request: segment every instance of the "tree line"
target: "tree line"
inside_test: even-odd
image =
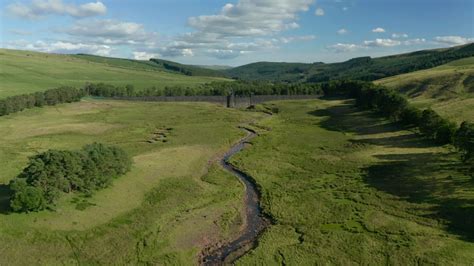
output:
[[[4,99],[0,99],[0,116],[6,115],[21,111],[25,109],[36,107],[40,107],[50,105],[54,105],[62,103],[68,103],[80,101],[80,99],[86,95],[84,90],[71,87],[59,87],[61,88],[52,89],[41,92],[11,96]]]
[[[360,108],[373,110],[386,117],[409,126],[413,126],[418,128],[421,134],[441,145],[448,144],[452,144],[460,151],[464,162],[473,164],[474,150],[474,124],[466,121],[462,123],[460,127],[454,122],[442,117],[432,109],[421,110],[409,104],[408,100],[400,93],[394,90],[380,85],[376,85],[370,82],[356,81],[332,81],[321,85],[325,95],[345,95],[356,99],[356,105]]]
[[[233,82],[213,82],[204,84],[194,87],[186,87],[178,86],[170,87],[168,86],[163,88],[153,87],[137,90],[131,85],[121,86],[116,86],[109,84],[99,83],[86,85],[85,89],[88,94],[92,96],[103,97],[135,97],[158,96],[226,96],[232,94],[239,96],[262,95],[317,95],[322,94],[321,84],[303,83],[298,83],[290,84],[282,83],[260,82],[235,81]]]
[[[130,170],[132,162],[130,158],[125,151],[117,147],[96,143],[84,146],[80,151],[49,150],[30,158],[27,167],[14,179],[10,182],[9,186],[13,193],[10,199],[10,205],[13,211],[18,212],[26,212],[37,211],[53,207],[60,196],[64,193],[79,192],[89,195],[98,190],[105,188],[110,185],[115,178],[124,174]]]
[[[63,87],[29,94],[25,94],[8,97],[4,99],[0,99],[0,116],[11,114],[27,109],[35,107],[49,106],[64,103],[68,103],[80,101],[84,97],[88,95],[98,97],[136,97],[159,96],[226,96],[232,94],[239,96],[264,95],[322,95],[322,91],[321,84],[303,83],[288,84],[284,83],[256,82],[234,81],[236,82],[215,82],[203,84],[195,87],[174,86],[160,87],[153,87],[137,90],[133,85],[119,86],[101,83],[96,84],[92,83],[86,84],[83,88]]]

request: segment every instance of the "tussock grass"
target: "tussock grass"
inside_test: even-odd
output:
[[[0,243],[9,243],[0,247],[0,264],[120,264],[150,263],[155,264],[178,263],[187,264],[197,261],[197,255],[204,246],[235,235],[240,226],[244,187],[238,180],[211,161],[245,134],[237,127],[263,117],[262,113],[246,112],[204,103],[151,103],[88,100],[76,103],[33,109],[0,118],[0,201]],[[74,149],[95,141],[120,146],[134,158],[132,171],[114,181],[111,187],[97,192],[91,197],[71,195],[62,198],[53,211],[25,214],[9,213],[7,183],[18,174],[25,165],[28,156],[49,149]],[[160,128],[167,128],[167,142],[147,143],[148,139]]]
[[[474,122],[474,57],[457,60],[435,68],[409,73],[387,78],[376,81],[377,83],[396,89],[409,96],[411,100],[416,106],[426,108],[430,107],[445,117],[458,122],[467,121]]]
[[[273,264],[302,265],[327,264],[345,265],[362,264],[388,264],[405,265],[422,264],[469,265],[474,259],[474,182],[451,148],[436,146],[415,134],[370,113],[359,111],[352,107],[352,101],[328,100],[275,103],[281,112],[259,123],[272,130],[253,140],[252,148],[245,150],[234,157],[233,162],[254,177],[262,189],[264,210],[274,217],[277,222],[262,237],[257,248],[239,260],[238,265]]]

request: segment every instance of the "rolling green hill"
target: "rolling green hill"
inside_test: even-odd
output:
[[[311,68],[313,64],[298,63],[276,62],[258,62],[254,63],[245,65],[227,70],[225,72],[228,76],[239,79],[246,80],[257,80],[264,79],[262,80],[285,81],[295,81],[299,80],[304,79],[308,72]],[[314,63],[317,64],[322,65],[322,63]]]
[[[82,55],[65,55],[41,53],[36,52],[0,49],[0,98],[49,89],[64,85],[73,86],[82,86],[88,82],[102,82],[117,85],[131,84],[140,89],[154,86],[159,87],[179,85],[184,86],[193,86],[214,81],[222,81],[227,79],[201,76],[197,77],[184,75],[180,73],[168,71],[153,62]]]
[[[150,59],[150,62],[168,71],[174,72],[182,74],[189,76],[197,76],[220,77],[225,77],[226,75],[225,73],[213,69],[190,65],[186,65],[170,61],[159,59]]]
[[[221,69],[228,69],[224,66],[203,66],[187,65],[160,59],[150,59],[149,61],[107,57],[84,54],[73,55],[73,56],[82,59],[93,62],[105,64],[109,66],[138,70],[150,71],[164,71],[177,74],[191,76],[220,77],[224,77],[225,74],[216,70]]]
[[[465,120],[474,121],[474,57],[470,57],[464,59],[458,60],[433,68],[390,77],[375,82],[398,90],[410,97],[411,101],[419,107],[430,107],[437,111],[444,116],[459,122]]]
[[[246,65],[225,71],[230,77],[248,80],[259,80],[284,81],[293,82],[298,81],[321,82],[340,79],[354,79],[370,81],[413,71],[435,67],[455,60],[471,56],[474,56],[474,44],[465,45],[444,49],[425,50],[404,54],[376,58],[364,57],[351,59],[345,62],[328,64],[318,63],[311,64],[295,63],[279,63],[263,62]]]

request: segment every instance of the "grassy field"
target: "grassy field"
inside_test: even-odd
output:
[[[434,68],[396,76],[376,81],[378,83],[399,90],[407,95],[411,98],[413,103],[420,107],[431,107],[444,116],[459,122],[466,120],[474,122],[474,57],[459,60]]]
[[[197,264],[197,256],[203,247],[237,234],[241,221],[243,186],[236,178],[223,171],[213,160],[244,134],[237,126],[247,124],[261,133],[247,149],[233,157],[233,163],[254,177],[262,191],[262,208],[277,221],[263,235],[257,248],[240,259],[237,264],[245,265],[266,264],[306,265],[313,264],[395,264],[400,265],[423,264],[468,265],[474,260],[474,181],[451,148],[436,146],[411,132],[371,114],[354,109],[350,100],[313,100],[276,102],[279,113],[267,119],[259,112],[245,112],[202,103],[145,103],[86,99],[78,103],[33,109],[0,118],[0,207],[0,242],[9,244],[0,246],[0,264],[39,264],[46,265],[69,264]],[[95,141],[121,146],[134,157],[134,166],[130,173],[114,181],[112,186],[89,197],[70,195],[61,199],[55,210],[28,214],[13,214],[8,211],[8,188],[4,185],[25,167],[27,157],[50,148],[74,149]],[[166,135],[163,139],[157,138],[157,133]]]
[[[253,145],[233,158],[233,162],[254,177],[262,189],[264,210],[274,217],[276,222],[262,237],[257,248],[239,260],[237,265],[314,265],[318,264],[341,265],[412,265],[427,264],[450,265],[472,265],[474,256],[474,181],[460,163],[456,153],[448,147],[434,146],[411,131],[402,130],[397,126],[369,113],[356,110],[350,101],[334,100],[315,100],[274,103],[281,111],[270,119],[258,123],[262,136],[252,140]]]
[[[246,134],[236,127],[263,117],[260,113],[238,111],[209,104],[167,103],[143,103],[112,101],[100,101],[88,99],[81,102],[44,108],[37,108],[0,118],[0,203],[0,242],[9,244],[0,246],[0,265],[17,264],[25,265],[32,264],[54,265],[63,264],[136,264],[140,263],[169,264],[197,262],[197,255],[203,247],[235,234],[240,227],[243,196],[243,185],[233,176],[221,169],[213,159]],[[30,155],[52,148],[59,149],[76,149],[93,141],[120,146],[133,156],[134,164],[130,173],[114,181],[112,186],[89,197],[74,195],[63,197],[54,211],[25,214],[15,214],[8,211],[8,190],[5,184],[21,171]],[[164,139],[157,139],[157,133],[164,133]]]
[[[131,84],[140,89],[154,86],[159,87],[178,85],[187,86],[193,86],[209,82],[226,80],[221,78],[203,77],[195,77],[172,73],[154,67],[148,62],[144,62],[118,59],[116,60],[104,58],[100,60],[94,57],[67,55],[49,54],[27,51],[23,51],[0,49],[0,97],[1,98],[13,95],[34,92],[58,87],[63,85],[74,86],[82,86],[88,82],[102,82],[117,85],[122,85]]]

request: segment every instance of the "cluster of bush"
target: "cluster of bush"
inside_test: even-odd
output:
[[[135,97],[158,96],[226,96],[232,93],[238,96],[261,95],[317,95],[322,94],[321,84],[301,83],[290,84],[282,83],[260,82],[254,82],[236,81],[234,82],[213,82],[194,87],[183,87],[179,86],[159,88],[155,87],[139,90],[135,90],[132,85],[122,86],[116,86],[102,83],[94,84],[87,84],[85,87],[86,92],[91,96],[104,97]]]
[[[455,135],[454,143],[457,148],[461,151],[463,156],[463,160],[466,162],[470,161],[473,165],[474,167],[474,125],[473,123],[463,122],[460,127],[457,131]]]
[[[467,122],[463,122],[459,128],[456,123],[444,118],[431,109],[421,110],[410,105],[405,97],[397,91],[378,85],[369,82],[355,81],[336,81],[327,83],[322,86],[327,95],[337,95],[344,94],[356,99],[356,105],[361,108],[374,110],[386,117],[404,124],[414,126],[418,128],[420,133],[439,144],[452,144],[460,151],[465,162],[471,162],[474,155],[474,124]]]
[[[68,103],[80,101],[81,98],[85,96],[85,92],[83,89],[79,89],[71,87],[61,87],[59,88],[47,90],[43,92],[38,92],[29,94],[25,94],[8,97],[4,99],[0,99],[0,116],[2,116],[21,111],[25,109],[36,107],[40,107],[48,105],[54,105],[62,103]]]
[[[87,145],[80,150],[74,151],[50,150],[30,158],[28,166],[23,170],[21,174],[11,181],[9,186],[13,193],[10,200],[10,205],[13,211],[18,212],[26,212],[37,211],[52,207],[56,202],[62,193],[70,193],[76,191],[89,195],[94,192],[110,185],[114,178],[124,174],[130,170],[132,162],[129,156],[121,149],[117,147],[103,145],[98,143]]]

